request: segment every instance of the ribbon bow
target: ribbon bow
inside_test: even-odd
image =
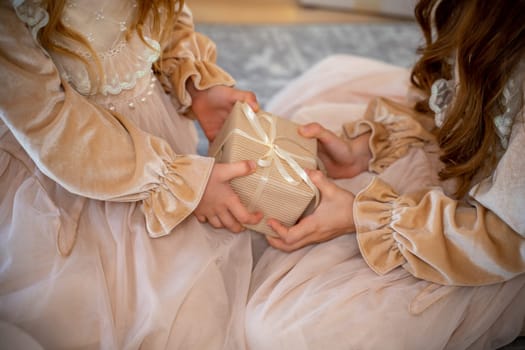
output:
[[[300,159],[311,163],[315,166],[317,163],[315,159],[311,157],[306,157],[292,153],[275,144],[275,141],[278,140],[275,119],[266,114],[262,113],[259,116],[269,123],[269,132],[266,133],[261,124],[258,117],[248,104],[242,102],[241,107],[244,115],[255,132],[257,137],[252,136],[242,130],[238,129],[232,130],[228,136],[224,138],[223,145],[234,133],[242,136],[254,142],[268,147],[268,151],[257,160],[258,165],[265,168],[274,164],[282,177],[285,181],[294,186],[298,185],[300,181],[295,180],[293,176],[289,173],[283,164],[283,162],[289,165],[293,172],[311,189],[314,194],[315,200],[315,206],[317,206],[319,201],[319,192],[317,188],[311,181],[304,169],[297,163],[295,159]],[[305,148],[291,139],[282,138],[294,143],[300,147]]]

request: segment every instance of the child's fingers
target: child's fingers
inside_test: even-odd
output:
[[[287,252],[292,252],[305,246],[309,244],[307,243],[302,241],[294,243],[290,243],[292,244],[286,242],[282,239],[277,237],[266,236],[267,242],[273,247],[282,251]]]
[[[231,231],[232,232],[237,233],[243,231],[244,229],[243,225],[237,220],[236,219],[229,211],[225,211],[219,215],[220,220],[224,227]]]
[[[313,183],[319,190],[322,193],[327,190],[333,188],[331,187],[336,186],[329,180],[328,180],[320,170],[306,169],[305,169],[310,179]]]
[[[202,215],[195,215],[198,221],[202,223],[206,223],[207,221],[207,220],[206,216]]]
[[[247,103],[255,112],[259,111],[259,106],[256,95],[251,91],[244,90],[240,90],[234,89],[235,92],[232,97],[233,97],[233,101],[241,101]]]
[[[291,227],[287,227],[283,225],[278,221],[274,219],[269,219],[268,224],[279,236],[279,242],[273,242],[281,249],[287,251],[291,251],[302,247],[307,239],[307,237],[311,232],[313,228],[308,222],[307,217],[295,225]]]
[[[306,124],[299,127],[299,133],[303,136],[310,138],[317,138],[321,143],[326,144],[334,141],[340,139],[337,135],[330,130],[325,128],[320,124],[316,122],[312,123]]]
[[[278,221],[278,220],[270,218],[269,220],[268,218],[267,225],[276,233],[281,237],[286,236],[286,235],[288,231],[288,227],[285,226]]]
[[[250,107],[256,112],[260,111],[259,110],[259,105],[256,96],[253,92],[249,91],[245,91],[244,94],[243,101],[249,104]]]
[[[267,235],[266,239],[270,246],[279,250],[286,252],[292,252],[293,250],[287,243],[280,238]]]
[[[228,209],[233,217],[242,225],[254,225],[258,223],[262,219],[263,215],[261,212],[249,212],[247,208],[239,201],[234,202],[236,203],[231,203]]]
[[[240,161],[232,163],[226,164],[217,164],[222,167],[221,176],[222,181],[229,181],[237,177],[245,176],[250,174],[256,171],[257,166],[254,160],[247,160],[245,161]]]
[[[207,220],[210,225],[215,228],[222,228],[223,226],[221,221],[218,216],[210,216],[212,217],[208,217]]]
[[[319,134],[320,136],[326,129],[316,122],[312,122],[314,123],[311,123],[300,126],[298,130],[301,135],[308,138],[319,138]]]
[[[292,250],[288,250],[287,244],[283,242],[280,238],[269,236],[267,234],[266,239],[270,246],[279,250],[287,252],[289,252]]]

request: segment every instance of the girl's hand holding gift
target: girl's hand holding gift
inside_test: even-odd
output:
[[[192,110],[205,134],[209,141],[213,141],[215,137],[221,128],[224,122],[230,114],[232,108],[236,101],[242,101],[248,103],[253,110],[256,112],[260,109],[255,95],[253,92],[241,90],[231,87],[223,85],[213,86],[204,90],[197,90],[190,78],[187,84],[187,88],[192,98]]]
[[[230,164],[215,164],[203,196],[194,213],[200,222],[207,222],[215,228],[225,228],[233,232],[240,232],[244,230],[244,225],[257,224],[262,218],[262,213],[250,213],[246,207],[242,204],[238,196],[233,190],[229,182],[236,177],[249,175],[257,169],[254,161],[244,161]],[[235,102],[244,101],[256,112],[259,108],[255,94],[249,91],[245,91],[223,85],[216,85],[204,90],[197,90],[190,79],[187,84],[187,88],[192,98],[192,111],[210,142],[214,139],[228,117]]]
[[[321,198],[320,204],[313,213],[303,218],[295,225],[291,227],[287,227],[283,225],[275,219],[269,219],[268,224],[279,236],[278,238],[267,236],[268,243],[275,248],[289,252],[314,243],[318,243],[330,240],[346,233],[353,232],[355,228],[353,216],[353,209],[354,195],[338,186],[324,176],[322,172],[317,170],[309,170],[305,169],[313,183],[317,186],[320,192]]]
[[[244,225],[253,225],[258,223],[262,218],[262,213],[258,212],[252,213],[242,204],[239,198],[232,188],[229,182],[234,178],[251,174],[256,170],[256,164],[252,161],[241,161],[234,163],[216,163],[214,166],[200,203],[194,211],[194,214],[200,222],[209,222],[210,225],[216,228],[226,228],[233,232],[240,232],[244,230]]]
[[[310,138],[317,138],[319,144],[318,155],[326,168],[327,175],[332,178],[350,178],[368,170],[368,164],[372,156],[369,146],[370,133],[366,133],[349,140],[344,140],[331,131],[325,128],[318,123],[310,123],[299,128],[299,132],[302,136]]]
[[[354,194],[341,188],[324,176],[321,171],[314,171],[305,169],[313,183],[318,187],[321,197],[320,204],[313,213],[305,217],[292,227],[287,227],[274,219],[268,219],[268,225],[280,236],[277,238],[268,236],[267,239],[270,245],[278,249],[289,252],[311,244],[330,240],[348,232],[353,232],[355,228],[353,217],[353,210]],[[317,139],[319,144],[318,156],[325,166],[328,176],[332,178],[351,178],[368,169],[368,163],[371,158],[369,144],[370,132],[349,140],[344,140],[331,131],[325,128],[318,123],[310,123],[299,128],[299,132],[302,136]]]

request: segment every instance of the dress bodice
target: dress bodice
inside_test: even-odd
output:
[[[71,39],[56,35],[52,39],[55,44],[68,49],[75,53],[78,57],[68,55],[54,51],[50,53],[63,79],[71,84],[79,93],[94,98],[120,94],[126,90],[136,90],[142,92],[149,86],[152,76],[151,65],[159,58],[160,46],[158,42],[150,37],[146,25],[144,31],[144,40],[142,40],[136,31],[127,32],[137,6],[136,1],[132,0],[68,0],[64,9],[62,20],[65,26],[82,35],[91,46],[93,50],[97,55],[101,66],[98,66],[91,52],[83,45]],[[41,6],[40,1],[31,1],[23,4],[22,9],[18,11],[20,17],[24,20],[24,13],[33,13],[37,12],[36,6]],[[46,12],[45,17],[49,18]]]

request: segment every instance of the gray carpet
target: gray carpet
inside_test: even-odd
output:
[[[395,24],[342,24],[249,26],[243,25],[197,25],[197,30],[209,36],[218,46],[218,63],[236,79],[238,88],[254,91],[263,107],[274,94],[295,78],[304,72],[314,64],[326,57],[335,54],[350,54],[379,59],[386,62],[406,67],[410,67],[415,61],[417,47],[423,42],[418,27],[411,23],[397,23]],[[525,336],[502,348],[502,350],[525,350]],[[201,131],[200,154],[206,154],[207,143]]]
[[[410,23],[395,24],[342,24],[250,26],[240,25],[198,25],[197,29],[214,40],[218,48],[218,63],[235,77],[239,88],[255,91],[262,106],[279,90],[285,85],[317,62],[328,56],[335,54],[351,54],[374,58],[398,65],[409,67],[415,60],[415,50],[422,41],[417,25]]]
[[[337,24],[273,25],[229,25],[201,24],[196,26],[197,30],[210,37],[217,45],[218,57],[217,62],[236,79],[238,88],[254,91],[260,104],[263,108],[270,98],[288,83],[319,61],[333,54],[350,54],[379,59],[392,64],[410,67],[416,59],[415,50],[423,42],[416,24],[407,22],[399,24]],[[199,130],[200,138],[198,149],[199,154],[206,154],[208,144],[201,130]]]

